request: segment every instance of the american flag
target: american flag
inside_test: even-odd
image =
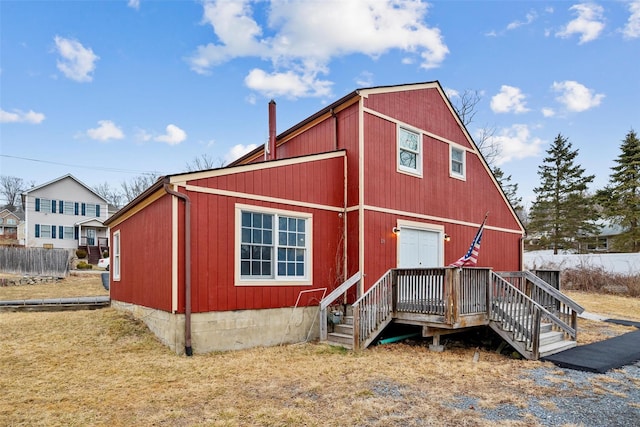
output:
[[[477,232],[470,246],[469,250],[465,254],[455,262],[449,265],[453,267],[474,266],[477,264],[477,260],[479,252],[480,246],[481,241],[484,228],[488,214],[485,217],[485,218]]]

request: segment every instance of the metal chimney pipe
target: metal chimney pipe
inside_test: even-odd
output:
[[[267,160],[273,160],[277,159],[276,150],[276,103],[273,99],[269,102],[268,109],[269,129],[268,156]]]

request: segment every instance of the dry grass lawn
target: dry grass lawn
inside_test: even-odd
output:
[[[449,425],[492,426],[496,421],[486,420],[476,408],[461,406],[458,397],[463,395],[476,400],[479,410],[509,403],[521,410],[521,418],[505,425],[522,426],[536,425],[536,420],[527,411],[529,398],[535,397],[542,401],[557,390],[555,383],[543,388],[524,375],[529,369],[548,365],[543,363],[510,359],[495,352],[480,350],[479,362],[473,362],[475,348],[453,347],[442,353],[430,352],[422,342],[373,347],[357,354],[313,343],[192,356],[177,356],[157,341],[142,323],[109,308],[94,311],[48,312],[0,312],[0,426],[77,426],[94,425],[125,426],[135,425],[162,426],[234,426],[239,425],[290,426],[362,425],[373,426]],[[26,289],[0,288],[0,299],[25,298],[19,293],[47,293],[40,286],[58,294],[63,289],[71,296],[83,287],[100,293],[100,276],[93,276],[82,284],[69,282],[53,285],[21,286]],[[605,337],[624,332],[614,325],[605,324],[600,331]],[[615,311],[616,304],[607,307],[610,313],[631,318]],[[630,303],[636,313],[640,313],[640,301]],[[580,319],[580,328],[591,326]],[[586,302],[579,302],[595,312]]]

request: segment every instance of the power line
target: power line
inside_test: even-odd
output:
[[[131,173],[147,175],[153,175],[153,176],[162,174],[158,171],[140,171],[127,169],[102,167],[100,166],[77,165],[52,161],[37,159],[8,155],[4,154],[0,154],[0,157],[4,157],[9,158],[29,161],[64,166],[77,168],[81,168],[111,172]]]

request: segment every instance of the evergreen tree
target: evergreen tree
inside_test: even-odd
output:
[[[605,212],[612,222],[621,225],[624,231],[614,242],[614,249],[626,252],[640,252],[640,140],[634,130],[629,130],[620,148],[621,152],[616,161],[616,165],[612,167],[609,185],[599,193],[601,202],[604,206]]]
[[[594,207],[593,199],[586,194],[588,184],[594,180],[594,175],[584,176],[585,170],[575,163],[578,153],[578,149],[572,150],[572,144],[559,133],[547,152],[548,156],[543,159],[543,164],[539,167],[538,174],[541,179],[541,186],[534,188],[536,198],[531,210],[530,230],[535,233],[539,233],[557,255],[559,248],[572,248],[579,249],[580,239],[585,236],[594,234],[598,228],[595,224],[597,213]]]
[[[524,222],[524,208],[522,204],[522,197],[519,197],[517,193],[518,189],[518,183],[511,183],[511,175],[505,177],[503,171],[499,167],[495,167],[493,170],[494,175],[504,192],[509,202],[523,224]]]

